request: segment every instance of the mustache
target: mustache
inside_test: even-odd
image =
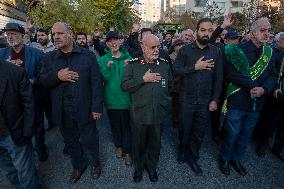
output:
[[[206,39],[209,39],[209,36],[204,36],[200,38]]]

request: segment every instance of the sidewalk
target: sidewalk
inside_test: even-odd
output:
[[[252,143],[249,147],[248,152],[244,162],[249,172],[247,176],[243,177],[238,175],[235,171],[232,171],[230,176],[226,177],[219,171],[217,162],[218,154],[218,148],[216,144],[212,142],[208,133],[204,141],[200,155],[201,157],[199,163],[202,167],[205,176],[199,177],[195,176],[187,164],[178,164],[176,161],[176,141],[177,131],[169,126],[165,126],[163,130],[162,145],[159,167],[158,171],[159,179],[158,183],[151,183],[145,172],[141,183],[135,184],[132,179],[132,167],[127,167],[124,163],[123,159],[117,159],[115,156],[115,148],[111,141],[111,132],[106,117],[98,122],[98,127],[100,139],[100,156],[102,163],[102,176],[97,180],[93,180],[90,175],[90,169],[89,167],[78,183],[71,185],[68,182],[72,169],[69,158],[63,156],[62,152],[63,148],[63,141],[59,129],[55,128],[48,132],[46,136],[47,140],[47,144],[49,151],[49,158],[47,162],[39,164],[39,168],[40,182],[44,189],[91,189],[95,188],[104,189],[121,188],[125,189],[130,188],[145,188],[149,189],[153,188],[170,189],[196,188],[197,189],[201,188],[220,189],[224,188],[228,189],[241,188],[259,189],[268,188],[279,189],[284,188],[284,163],[269,153],[265,158],[258,158],[254,152]],[[5,177],[0,174],[0,189],[9,189],[11,188]]]

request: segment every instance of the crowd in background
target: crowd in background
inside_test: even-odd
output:
[[[76,183],[90,163],[92,177],[96,179],[100,176],[102,167],[99,157],[99,143],[96,122],[100,118],[105,107],[111,127],[116,158],[124,158],[126,166],[134,166],[133,180],[137,183],[141,181],[144,170],[148,172],[150,181],[158,182],[157,168],[160,154],[161,127],[166,116],[171,114],[172,126],[178,130],[178,152],[176,156],[179,163],[188,163],[192,171],[199,177],[204,173],[198,162],[200,156],[199,152],[205,133],[210,132],[213,140],[221,147],[218,158],[220,171],[226,175],[230,174],[231,167],[244,177],[248,172],[243,161],[246,147],[252,137],[257,143],[256,153],[261,157],[270,151],[284,162],[284,97],[283,93],[284,53],[284,31],[273,32],[268,19],[263,17],[256,19],[242,35],[231,29],[232,24],[230,16],[225,16],[222,24],[218,26],[207,18],[201,19],[197,24],[196,28],[186,29],[182,31],[154,31],[150,28],[140,28],[140,24],[133,24],[132,32],[126,35],[112,29],[104,34],[97,28],[92,35],[80,31],[74,34],[67,22],[56,22],[50,31],[41,27],[30,31],[16,23],[8,23],[2,31],[0,41],[0,76],[1,80],[0,89],[0,168],[5,171],[8,179],[15,188],[38,188],[38,179],[33,150],[37,152],[38,161],[45,162],[48,158],[48,147],[45,143],[45,131],[58,126],[64,139],[63,154],[70,157],[73,168],[70,178],[70,183]],[[36,144],[31,145],[31,139],[34,135]]]

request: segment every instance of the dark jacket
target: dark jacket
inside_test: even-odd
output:
[[[62,98],[65,85],[69,85],[72,96],[74,100],[74,105],[76,108],[76,118],[79,125],[83,125],[90,122],[92,119],[91,112],[97,112],[102,113],[103,109],[103,91],[102,78],[95,55],[95,54],[87,49],[84,49],[74,45],[73,51],[69,55],[69,57],[64,56],[59,50],[57,50],[47,53],[43,60],[43,65],[39,80],[42,85],[47,88],[51,89],[52,113],[52,117],[55,124],[61,126],[62,124]],[[67,67],[73,71],[77,72],[79,74],[79,78],[76,82],[72,83],[68,82],[64,82],[59,79],[57,75],[58,71]]]
[[[260,111],[264,103],[266,96],[271,93],[276,84],[277,78],[277,73],[275,67],[275,53],[273,53],[268,66],[261,75],[261,76],[254,80],[247,76],[244,76],[241,72],[237,71],[235,67],[226,59],[225,66],[225,74],[229,84],[230,82],[241,88],[241,90],[232,95],[228,99],[228,109],[235,109],[245,111],[252,111],[254,106],[254,102],[250,94],[250,90],[256,86],[264,88],[265,94],[261,97],[256,98],[256,105],[255,110]],[[250,67],[255,64],[262,53],[262,48],[258,49],[251,41],[244,43],[240,44],[239,46],[243,51],[246,56],[249,63]]]
[[[24,46],[25,50],[25,69],[28,73],[29,78],[35,81],[37,80],[36,76],[36,72],[43,56],[44,55],[43,51],[40,50],[36,48],[30,47],[26,45]],[[6,60],[10,57],[12,52],[12,48],[11,47],[7,47],[9,48],[0,49],[0,59],[5,60]]]
[[[34,130],[33,126],[34,114],[34,103],[32,93],[32,87],[29,80],[28,76],[24,69],[12,64],[5,61],[0,60],[0,99],[1,107],[6,126],[8,127],[11,136],[16,145],[22,146],[30,142],[30,139],[33,135]]]
[[[131,97],[131,108],[130,108],[132,120],[136,123],[143,124],[161,124],[167,114],[169,105],[169,90],[172,86],[172,76],[169,64],[162,60],[158,60],[160,64],[149,64],[141,62],[141,60],[137,60],[127,65],[124,76],[122,82],[122,88],[130,93]],[[150,69],[154,73],[158,73],[162,76],[162,80],[158,83],[145,83],[143,79],[144,74]]]
[[[107,47],[105,42],[100,40],[100,38],[96,38],[93,40],[93,44],[94,48],[98,53],[100,57],[105,55],[105,51],[104,51],[106,47]]]
[[[209,44],[204,49],[200,49],[195,42],[185,46],[180,49],[174,64],[173,65],[175,74],[181,76],[181,88],[180,95],[182,101],[187,103],[192,104],[208,105],[210,101],[215,100],[218,104],[222,86],[223,73],[222,68],[222,56],[219,48]],[[205,55],[204,60],[211,59],[215,62],[213,70],[195,70],[195,65],[198,59],[200,58]]]
[[[43,51],[40,50],[36,48],[25,45],[24,47],[25,59],[25,69],[28,74],[29,79],[33,79],[33,94],[35,102],[35,108],[37,108],[43,106],[43,105],[46,100],[47,96],[46,91],[42,89],[43,88],[39,86],[38,79],[38,73],[40,70],[41,64],[40,64],[42,59],[44,55]],[[0,59],[6,60],[10,57],[12,52],[12,47],[7,47],[9,48],[0,49]]]

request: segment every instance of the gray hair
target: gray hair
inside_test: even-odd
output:
[[[67,31],[71,33],[72,33],[72,28],[69,23],[65,22],[63,22],[59,21],[61,22],[57,22],[53,25],[58,24],[60,24],[64,25]]]
[[[274,40],[279,40],[280,36],[283,35],[284,35],[284,32],[280,32],[276,34],[274,38],[276,39]]]
[[[258,22],[269,22],[269,19],[266,17],[261,17],[259,18],[254,21],[253,22],[251,25],[250,30],[254,32],[256,30]]]

